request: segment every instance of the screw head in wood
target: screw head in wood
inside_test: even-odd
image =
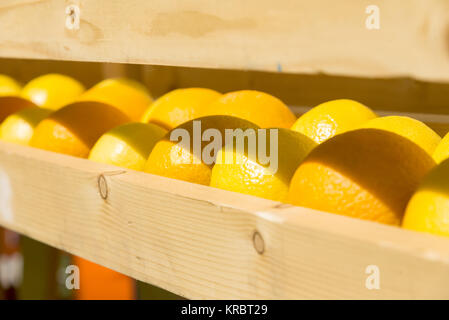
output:
[[[108,189],[107,182],[104,176],[102,175],[103,174],[99,175],[97,182],[98,182],[98,186],[99,192],[101,197],[106,200],[108,196]]]
[[[262,254],[264,253],[265,247],[264,241],[261,235],[258,231],[255,231],[253,234],[253,243],[254,247],[257,252],[257,253]]]

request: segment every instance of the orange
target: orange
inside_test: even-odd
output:
[[[116,108],[102,103],[94,102],[77,102],[69,105],[55,112],[39,123],[35,130],[30,142],[31,146],[51,151],[84,158],[88,157],[89,151],[102,134],[115,127],[130,121],[128,117]]]
[[[187,122],[170,131],[162,140],[157,143],[151,152],[145,167],[144,171],[150,173],[205,185],[209,185],[213,163],[204,162],[205,157],[209,156],[213,159],[216,155],[211,153],[209,149],[211,142],[216,142],[219,146],[217,152],[224,144],[226,137],[225,129],[258,129],[256,125],[246,120],[230,116],[208,116]],[[212,137],[210,142],[203,139],[207,134],[211,129],[219,133],[220,137],[216,140]]]
[[[402,226],[407,229],[449,237],[449,159],[442,162],[429,173],[421,183],[408,204]]]
[[[35,129],[40,122],[51,114],[53,110],[42,108],[34,107],[26,108],[15,113],[7,117],[4,121],[0,127],[0,138],[4,141],[28,146]]]
[[[300,133],[285,128],[261,129],[253,137],[263,144],[262,160],[259,154],[262,145],[258,145],[253,153],[248,152],[248,141],[245,145],[245,150],[237,150],[235,146],[231,149],[225,145],[217,155],[217,160],[215,165],[213,166],[210,186],[223,189],[261,197],[268,199],[280,201],[284,201],[287,195],[290,181],[298,166],[313,148],[317,145],[314,141]],[[262,132],[266,138],[259,139]],[[232,160],[230,163],[226,159]]]
[[[9,116],[21,110],[32,107],[38,107],[33,103],[25,99],[17,97],[7,96],[3,96],[5,97],[0,97],[0,123],[1,123]]]
[[[56,110],[68,104],[73,102],[84,92],[85,88],[79,81],[67,76],[59,74],[47,74],[38,77],[32,80],[24,86],[21,92],[21,97],[22,97],[31,101],[37,105],[46,108]]]
[[[87,260],[74,256],[73,261],[74,264],[79,267],[80,273],[80,289],[75,292],[76,299],[81,300],[130,300],[135,298],[135,280],[115,271],[96,264]]]
[[[415,143],[425,150],[430,155],[432,155],[437,147],[441,140],[441,137],[434,131],[424,123],[418,120],[409,117],[401,116],[387,116],[385,117],[379,117],[368,121],[361,125],[360,128],[369,128],[385,130],[395,133],[404,137]]]
[[[436,162],[439,163],[449,158],[449,133],[447,133],[437,146],[433,154],[433,157]]]
[[[223,95],[210,104],[210,105],[202,111],[208,114],[203,114],[203,116],[210,115],[226,115],[238,117],[252,122],[262,128],[278,127],[281,128],[290,128],[297,118],[282,101],[273,96],[263,92],[251,90],[243,90],[228,93]]]
[[[146,111],[142,118],[142,122],[147,123],[153,123],[170,130],[181,124],[207,114],[206,110],[210,103],[220,97],[220,93],[210,89],[202,88],[189,88],[185,89],[178,89],[171,91],[157,99]]]
[[[156,143],[166,134],[166,130],[154,124],[149,124],[137,122],[131,122],[111,129],[100,137],[91,150],[89,156],[89,160],[113,165],[139,171],[142,171],[150,153]]]
[[[12,78],[8,76],[0,74],[0,96],[16,96],[20,93],[21,89],[21,86],[18,82]]]
[[[152,101],[152,99],[148,91],[144,85],[135,80],[124,78],[114,78],[101,81],[83,94],[79,98],[77,101],[93,101],[100,102],[111,105],[117,108],[127,115],[132,121],[140,121],[143,114]]]
[[[347,99],[339,99],[323,103],[313,108],[301,116],[290,129],[297,131],[307,136],[316,142],[321,143],[335,135],[355,129],[367,121],[376,118],[376,114],[370,109],[359,102]]]
[[[393,225],[399,225],[408,201],[422,179],[435,164],[432,158],[421,148],[409,140],[398,135],[387,131],[375,129],[360,129],[335,136],[314,149],[296,171],[291,183],[287,200],[291,204],[352,217],[380,222]]]

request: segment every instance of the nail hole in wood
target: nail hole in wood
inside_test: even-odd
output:
[[[101,197],[106,200],[108,196],[108,189],[107,182],[104,176],[101,174],[98,178],[98,186],[99,192]]]
[[[255,231],[253,234],[253,244],[255,249],[259,254],[263,254],[265,249],[264,241],[261,235],[258,231]]]

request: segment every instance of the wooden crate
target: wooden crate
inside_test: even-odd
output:
[[[321,212],[111,166],[35,149],[0,142],[0,225],[61,249],[188,298],[273,299],[318,298],[369,298],[449,298],[449,239]],[[24,81],[38,74],[63,69],[90,84],[105,76],[126,74],[144,81],[158,95],[177,87],[204,86],[226,91],[247,88],[263,90],[282,98],[297,114],[324,100],[347,97],[356,99],[372,107],[380,114],[406,114],[427,122],[441,134],[448,131],[449,57],[449,3],[444,0],[379,0],[381,24],[379,30],[368,30],[365,26],[367,3],[354,0],[336,2],[332,0],[299,1],[279,0],[216,1],[156,0],[112,0],[2,0],[0,6],[0,36],[0,58],[44,59],[48,61],[1,60],[0,67]],[[368,284],[372,271],[379,271],[380,289],[370,289]],[[145,66],[106,64],[81,65],[74,61],[137,63]]]

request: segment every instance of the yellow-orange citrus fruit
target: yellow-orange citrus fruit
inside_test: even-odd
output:
[[[226,140],[226,129],[240,129],[245,130],[249,128],[258,129],[256,125],[246,120],[230,116],[209,116],[193,120],[185,123],[172,130],[160,141],[156,145],[151,152],[145,167],[146,172],[172,178],[196,183],[205,185],[209,185],[210,181],[211,171],[214,163],[203,161],[206,158],[214,158],[217,156],[208,148],[213,146],[212,142],[219,145],[219,149],[223,146]],[[207,137],[211,130],[219,133],[220,137],[215,140],[215,138]]]
[[[441,141],[436,148],[433,154],[433,156],[434,160],[438,163],[440,163],[446,159],[448,159],[449,157],[449,132]]]
[[[222,95],[218,92],[210,89],[202,88],[187,88],[185,89],[176,89],[160,97],[147,109],[142,118],[142,122],[147,123],[153,123],[170,130],[181,124],[199,117],[207,115],[207,108],[211,103]]]
[[[213,166],[210,186],[261,197],[273,200],[282,201],[286,200],[290,181],[295,171],[299,165],[313,148],[317,145],[314,141],[302,134],[285,128],[261,129],[253,135],[253,145],[257,145],[257,149],[252,152],[248,152],[248,144],[249,138],[245,144],[245,148],[238,150],[233,144],[232,148],[223,147],[217,155],[216,165]],[[262,132],[266,138],[260,138]],[[262,158],[257,154],[262,151]],[[264,144],[263,148],[260,152],[261,144]],[[255,144],[255,141],[259,141],[260,145]]]
[[[412,197],[407,207],[402,226],[407,229],[449,237],[449,158],[434,168],[424,179]]]
[[[85,90],[84,86],[78,81],[65,75],[57,74],[46,74],[33,79],[24,86],[21,92],[21,97],[29,100],[41,107],[56,110],[66,105],[75,101]]]
[[[360,128],[369,128],[385,130],[395,133],[404,137],[417,144],[427,152],[432,155],[441,140],[441,137],[429,127],[421,121],[411,118],[403,116],[388,116],[384,117],[379,117],[368,121],[361,125]]]
[[[109,164],[135,170],[142,171],[151,151],[156,143],[166,134],[166,130],[154,124],[148,124],[137,122],[132,122],[116,127],[102,135],[92,149],[89,155],[89,159],[101,163]]]
[[[148,91],[143,84],[131,79],[123,78],[110,78],[112,79],[107,79],[100,82],[84,93],[77,101],[93,101],[100,102],[111,105],[119,109],[134,121],[140,121],[143,114],[152,101],[152,99]]]
[[[85,158],[88,156],[90,150],[103,133],[119,125],[130,122],[130,119],[118,109],[102,103],[96,102],[77,102],[69,105],[53,113],[48,117],[39,123],[35,130],[30,142],[31,146],[46,150],[70,155]]]
[[[30,141],[35,129],[40,122],[51,114],[53,110],[42,108],[35,107],[31,107],[19,111],[7,117],[2,124],[0,128],[0,138],[4,141],[24,145],[28,145]]]
[[[213,102],[203,111],[207,113],[203,116],[212,115],[226,115],[238,117],[252,122],[262,128],[278,127],[281,128],[290,128],[292,124],[296,121],[296,117],[282,101],[271,95],[263,92],[251,90],[241,90],[224,94]]]
[[[362,219],[371,220],[386,224],[399,225],[402,219],[406,205],[415,190],[422,179],[435,164],[432,158],[421,148],[411,141],[396,134],[384,130],[372,129],[360,129],[338,135],[316,147],[298,168],[291,182],[287,201],[291,204]]]
[[[72,257],[72,263],[79,268],[80,282],[80,289],[75,291],[75,298],[78,300],[135,300],[136,290],[135,280],[115,271],[76,256]]]
[[[336,135],[356,128],[367,121],[376,117],[376,114],[372,110],[360,103],[352,100],[344,99],[340,99],[323,103],[313,108],[301,116],[298,119],[291,128],[292,130],[297,131],[307,136],[316,142],[321,143],[330,138]]]
[[[0,123],[1,123],[9,116],[23,109],[37,107],[34,103],[25,99],[19,97],[5,96],[4,97],[0,97]]]
[[[21,90],[21,86],[17,81],[10,77],[5,75],[0,74],[0,96],[18,96]]]

